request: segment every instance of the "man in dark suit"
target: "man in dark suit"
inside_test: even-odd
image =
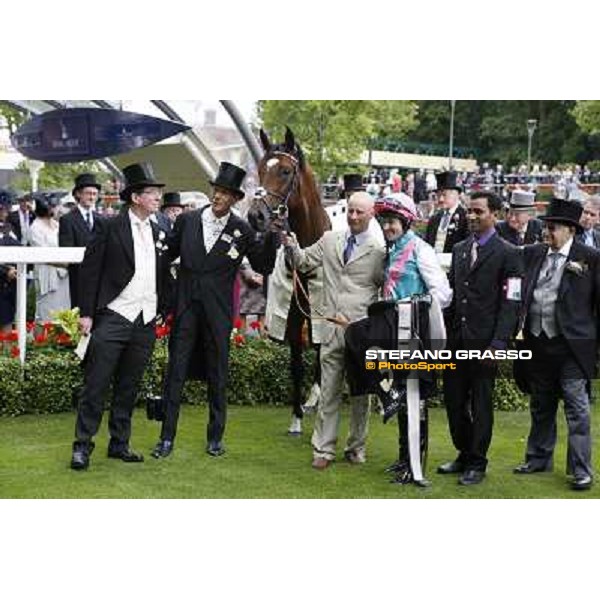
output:
[[[435,212],[429,221],[425,235],[425,240],[439,253],[450,253],[455,245],[469,236],[469,230],[465,208],[461,206],[459,202],[462,189],[457,183],[457,172],[444,172],[436,174],[438,195],[438,203],[442,208]]]
[[[597,228],[600,223],[600,197],[592,196],[584,204],[580,224],[583,230],[581,233],[577,233],[575,237],[576,241],[593,248],[600,249],[600,232]]]
[[[449,275],[449,281],[454,293],[448,316],[448,348],[453,351],[462,350],[503,350],[516,327],[519,307],[522,266],[519,251],[498,236],[494,228],[496,217],[501,208],[501,199],[491,192],[476,192],[471,197],[468,209],[469,223],[472,235],[454,247]],[[487,452],[492,439],[493,416],[492,394],[497,370],[495,359],[456,360],[456,371],[444,371],[444,397],[452,440],[458,452],[456,460],[439,466],[438,474],[462,473],[459,483],[463,485],[478,484],[484,479],[487,466]]]
[[[181,200],[181,196],[179,192],[169,192],[164,194],[163,201],[160,212],[157,216],[159,219],[159,225],[161,225],[160,217],[164,218],[165,223],[168,223],[169,232],[179,215],[184,212],[185,207]]]
[[[245,195],[241,187],[246,172],[233,164],[222,162],[216,179],[211,183],[214,188],[211,204],[199,210],[184,213],[178,217],[169,240],[169,254],[172,261],[180,256],[181,262],[177,282],[177,293],[175,317],[170,343],[170,353],[164,397],[165,415],[159,441],[151,454],[156,458],[166,457],[171,453],[176,433],[182,390],[188,374],[208,381],[209,420],[207,428],[207,454],[220,457],[225,451],[222,441],[226,422],[226,390],[229,361],[229,347],[233,315],[233,285],[242,259],[247,255],[253,269],[265,275],[273,270],[278,236],[269,231],[261,241],[247,222],[234,214],[230,208]]]
[[[77,201],[77,206],[70,212],[62,216],[59,222],[59,247],[87,247],[104,218],[96,213],[95,207],[101,187],[93,174],[83,173],[76,177],[72,194]],[[71,263],[68,267],[69,275],[69,284],[71,307],[80,306],[79,288],[80,288],[79,280],[81,265]]]
[[[538,219],[534,217],[535,211],[535,193],[519,189],[513,191],[511,196],[508,213],[506,220],[498,223],[496,228],[499,235],[514,245],[519,246],[536,243],[542,240],[542,222]]]
[[[78,410],[71,466],[75,470],[87,469],[94,445],[93,438],[99,428],[103,411],[103,397],[112,379],[113,389],[109,422],[110,441],[107,456],[127,462],[143,462],[143,456],[130,449],[131,419],[135,399],[142,376],[151,356],[155,339],[155,322],[162,309],[163,295],[162,290],[168,264],[166,252],[166,235],[148,218],[159,209],[162,183],[157,182],[150,165],[143,163],[131,165],[122,170],[127,184],[120,195],[128,208],[113,218],[104,220],[86,251],[80,274],[80,326],[83,334],[92,333],[85,359],[84,387]]]
[[[582,208],[581,203],[553,198],[544,217],[546,243],[524,248],[525,270],[524,298],[521,319],[526,346],[532,351],[533,357],[527,369],[528,379],[531,390],[531,427],[527,443],[525,463],[514,469],[519,475],[552,470],[557,431],[556,416],[560,396],[564,399],[568,430],[567,473],[572,476],[571,487],[576,490],[590,489],[592,482],[590,408],[587,384],[594,376],[596,367],[598,326],[600,314],[600,253],[573,239],[576,232],[581,232],[580,220]]]
[[[22,245],[28,245],[29,241],[29,230],[36,217],[31,209],[32,199],[32,194],[26,194],[18,199],[19,209],[16,211],[11,212],[8,217],[8,222],[11,224],[13,231]]]

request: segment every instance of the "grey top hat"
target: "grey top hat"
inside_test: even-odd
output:
[[[511,210],[517,210],[515,211],[533,209],[535,200],[535,193],[529,191],[523,190],[514,190],[511,195],[509,206]]]

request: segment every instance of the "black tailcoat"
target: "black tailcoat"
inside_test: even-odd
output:
[[[76,206],[72,211],[62,216],[59,221],[59,247],[87,247],[98,230],[101,225],[104,218],[94,212],[93,228],[91,232],[79,209]],[[80,305],[79,293],[79,276],[81,265],[77,264],[71,264],[68,266],[71,307],[75,307]]]
[[[466,209],[459,205],[456,210],[451,219],[448,227],[443,252],[448,253],[452,252],[454,245],[465,239],[469,236],[469,232]],[[431,246],[435,247],[436,236],[444,211],[440,210],[433,215],[429,221],[425,235],[425,239]]]

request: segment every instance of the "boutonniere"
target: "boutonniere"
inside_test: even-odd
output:
[[[159,252],[159,254],[168,249],[168,245],[162,242],[159,233],[159,239],[156,243],[155,246]],[[163,233],[163,240],[164,238],[164,232],[160,232]]]
[[[235,229],[233,233],[234,237],[237,238],[241,237],[242,234],[241,233],[239,229]]]
[[[448,227],[448,231],[452,231],[456,229],[456,223],[452,221]]]
[[[227,253],[227,254],[232,260],[236,260],[239,256],[239,253],[235,245],[232,245]]]
[[[582,276],[584,274],[589,270],[589,266],[586,262],[580,261],[568,261],[565,266],[565,270],[569,272],[573,273],[578,276]]]
[[[165,239],[166,235],[164,231],[160,230],[158,234],[158,240],[161,241]]]

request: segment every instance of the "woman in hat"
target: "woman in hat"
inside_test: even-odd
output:
[[[395,474],[394,483],[424,482],[423,477],[413,473],[412,465],[416,457],[409,457],[408,436],[408,413],[402,397],[406,398],[406,378],[395,376],[390,388],[386,389],[389,385],[378,373],[364,370],[365,342],[387,340],[398,349],[398,312],[402,303],[417,312],[428,304],[427,310],[420,310],[419,331],[415,332],[428,339],[423,340],[426,346],[446,339],[441,310],[450,304],[452,293],[446,276],[439,264],[433,249],[410,229],[418,217],[413,199],[402,193],[389,195],[375,202],[375,211],[386,240],[387,248],[383,294],[385,301],[372,306],[369,311],[370,318],[349,326],[346,332],[347,347],[350,351],[347,357],[351,395],[365,393],[365,386],[380,397],[384,406],[384,422],[399,411],[399,460],[386,470]],[[421,430],[421,446],[426,446],[426,421]],[[422,399],[427,390],[425,384],[420,384]],[[413,300],[424,300],[418,307]],[[415,315],[410,316],[414,322]]]
[[[44,321],[51,320],[53,312],[70,308],[69,282],[67,269],[45,264],[35,264],[34,269],[34,276],[36,288],[36,319]],[[57,209],[57,204],[48,200],[42,193],[35,196],[35,212],[36,218],[30,228],[30,246],[49,247],[58,247],[58,235],[59,225],[56,219]]]

